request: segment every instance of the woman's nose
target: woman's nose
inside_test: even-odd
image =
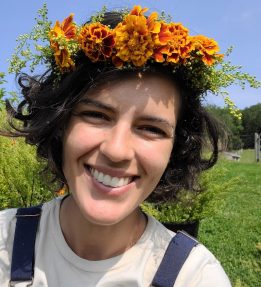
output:
[[[124,125],[115,125],[115,126],[105,133],[103,141],[100,146],[100,149],[103,154],[113,162],[129,161],[134,157],[134,153],[133,136],[130,127],[128,127]]]

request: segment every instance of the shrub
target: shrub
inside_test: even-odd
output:
[[[220,208],[224,201],[226,193],[228,193],[238,182],[238,177],[232,178],[221,184],[216,181],[217,178],[221,178],[227,171],[226,167],[221,162],[202,174],[200,179],[201,191],[199,192],[194,192],[186,190],[181,190],[176,196],[175,201],[161,204],[153,204],[145,202],[142,206],[142,209],[146,212],[157,218],[160,222],[170,222],[177,223],[190,222],[212,216]]]
[[[53,197],[49,187],[44,182],[41,177],[40,172],[43,168],[42,164],[36,160],[36,155],[35,148],[25,143],[23,139],[19,138],[12,138],[0,137],[0,210],[5,208],[20,207],[35,205],[50,199]],[[3,128],[5,123],[5,112],[1,111],[0,114],[0,128]]]

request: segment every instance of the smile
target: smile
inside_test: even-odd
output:
[[[119,187],[121,187],[129,184],[133,179],[133,177],[120,177],[122,178],[117,177],[113,177],[107,174],[105,174],[95,169],[90,167],[89,169],[92,176],[99,182],[107,186],[114,187],[114,188]]]

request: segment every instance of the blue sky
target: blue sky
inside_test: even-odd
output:
[[[42,7],[43,3],[47,3],[49,19],[54,23],[56,19],[61,21],[72,12],[75,13],[75,22],[82,23],[86,21],[90,15],[99,10],[105,5],[109,8],[118,8],[131,7],[136,4],[150,8],[150,11],[156,11],[161,12],[162,10],[171,15],[174,22],[182,22],[184,26],[190,29],[191,34],[203,34],[217,40],[223,53],[230,45],[234,46],[234,50],[230,57],[231,63],[244,66],[242,70],[256,76],[258,80],[261,80],[261,6],[260,0],[221,0],[217,1],[201,0],[188,0],[184,1],[178,0],[166,0],[152,1],[142,0],[138,1],[116,0],[98,0],[94,1],[80,0],[69,1],[63,0],[37,0],[9,0],[0,2],[1,13],[0,22],[2,34],[0,49],[0,72],[7,72],[8,65],[7,60],[11,55],[16,45],[15,39],[21,34],[28,33],[34,24],[34,18],[37,14],[37,10]],[[249,88],[242,90],[237,87],[230,87],[229,92],[231,97],[236,103],[239,108],[244,108],[261,102],[261,89],[256,90]],[[16,90],[16,85],[13,76],[7,76],[6,90]],[[223,106],[223,101],[220,97],[212,96],[208,96],[207,102]]]

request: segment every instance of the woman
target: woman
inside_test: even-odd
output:
[[[188,30],[181,25],[158,20],[155,12],[148,17],[143,16],[146,10],[136,5],[129,14],[110,12],[100,15],[80,28],[74,24],[71,15],[61,23],[57,22],[47,34],[50,40],[49,61],[51,68],[49,72],[39,79],[21,75],[19,81],[24,97],[16,112],[9,106],[12,116],[23,123],[23,128],[13,125],[13,134],[25,137],[28,143],[36,145],[38,156],[45,158],[56,180],[67,186],[70,195],[44,203],[35,242],[35,253],[32,257],[33,286],[163,286],[160,277],[164,277],[166,286],[232,286],[218,261],[204,246],[194,241],[187,259],[180,263],[177,255],[172,257],[170,264],[163,264],[167,248],[176,236],[152,217],[142,212],[139,206],[146,199],[158,202],[172,199],[176,191],[182,188],[194,189],[199,173],[214,165],[217,159],[218,131],[214,122],[201,106],[201,96],[210,88],[208,79],[212,65],[221,59],[216,42],[203,36],[189,37]],[[24,255],[18,236],[14,240],[16,221],[26,217],[34,218],[34,214],[16,216],[16,210],[12,209],[1,212],[0,286],[8,286],[10,278],[12,286],[23,277],[25,270],[18,263]],[[201,153],[206,132],[213,151],[210,160],[202,160]],[[20,224],[20,232],[25,239],[25,247],[30,230]],[[185,249],[180,245],[174,253],[184,254]],[[170,269],[157,274],[160,264]],[[177,278],[165,279],[174,272],[178,273]],[[184,236],[182,242],[189,240]],[[176,270],[179,263],[181,270]]]

